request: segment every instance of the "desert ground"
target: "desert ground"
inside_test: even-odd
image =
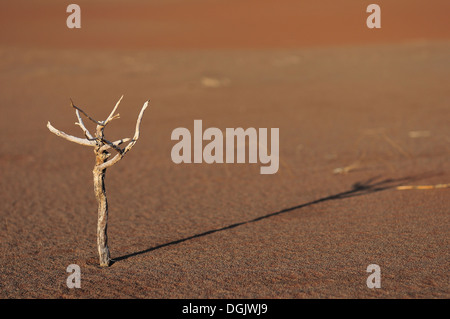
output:
[[[67,29],[66,2],[53,0],[42,2],[12,1],[0,3],[0,217],[0,298],[166,298],[450,298],[449,256],[450,188],[398,190],[397,186],[428,186],[450,183],[450,38],[449,1],[363,1],[225,0],[77,1],[81,8],[81,29]],[[175,164],[171,159],[171,132],[180,126],[192,130],[195,119],[202,119],[204,128],[279,128],[280,166],[277,174],[260,175],[260,164]],[[68,134],[83,137],[69,99],[96,119],[104,120],[123,93],[120,116],[104,130],[109,140],[132,136],[139,111],[146,100],[151,101],[142,121],[140,140],[120,162],[107,170],[105,180],[109,206],[108,236],[113,264],[107,268],[99,268],[96,241],[97,209],[92,182],[93,149],[69,142],[49,132],[47,122]],[[380,4],[382,29],[368,29],[366,7],[371,3]],[[81,288],[68,289],[66,267],[75,263],[81,268]],[[369,289],[366,284],[369,264],[380,265],[381,288]]]

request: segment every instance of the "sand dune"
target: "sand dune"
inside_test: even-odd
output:
[[[423,190],[396,190],[396,186],[448,184],[450,176],[449,86],[450,54],[449,1],[377,1],[382,7],[382,30],[367,30],[365,23],[367,1],[280,1],[259,0],[157,1],[77,1],[82,9],[82,30],[70,30],[65,27],[65,4],[55,0],[39,4],[17,1],[0,4],[0,124],[3,140],[0,151],[0,298],[449,298],[448,188]],[[192,128],[194,119],[202,119],[205,127],[276,127],[280,129],[280,170],[274,175],[259,175],[259,164],[174,164],[170,158],[172,130],[178,127]],[[111,253],[115,263],[108,269],[99,269],[96,248],[96,206],[92,181],[93,155],[91,149],[65,141],[48,132],[47,121],[69,134],[82,136],[68,98],[97,118],[105,118],[123,93],[120,116],[105,132],[111,140],[133,134],[136,117],[144,101],[152,99],[142,124],[140,141],[121,162],[107,171],[106,184],[110,208],[109,232]],[[366,285],[368,264],[379,264],[382,274],[382,289],[369,289]],[[82,273],[81,289],[68,289],[66,267],[78,263]]]

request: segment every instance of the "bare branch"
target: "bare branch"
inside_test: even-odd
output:
[[[148,105],[150,101],[149,100],[145,102],[142,108],[138,117],[136,125],[135,134],[133,138],[133,140],[136,142],[138,140],[140,132],[139,133],[140,127],[140,126],[144,112],[148,106]]]
[[[144,112],[148,106],[149,102],[150,101],[146,101],[143,106],[138,117],[134,136],[130,143],[126,146],[124,150],[115,155],[112,159],[100,165],[99,169],[105,169],[110,167],[115,164],[122,159],[129,150],[134,146],[138,139],[140,134],[140,126]]]
[[[85,136],[89,139],[94,139],[90,132],[89,131],[85,126],[78,109],[75,109],[76,114],[78,119],[78,123],[75,124],[79,125],[85,134]]]
[[[49,121],[47,125],[47,126],[50,131],[51,132],[58,136],[63,138],[69,141],[79,144],[87,146],[96,146],[96,145],[95,141],[89,141],[88,139],[84,139],[72,136],[65,133],[53,127]]]
[[[116,104],[114,108],[108,117],[104,122],[104,126],[105,126],[111,121],[115,119],[117,119],[121,116],[119,114],[115,115],[114,114],[118,107],[120,103],[123,98],[123,95],[122,95]]]
[[[73,107],[81,112],[89,119],[93,122],[98,125],[103,125],[103,122],[99,122],[92,118],[85,112],[80,108],[74,105],[73,101],[70,99],[72,107]]]

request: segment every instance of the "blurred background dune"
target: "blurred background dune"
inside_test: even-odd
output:
[[[80,0],[76,2],[82,9],[82,28],[76,31],[66,28],[66,7],[71,2],[54,0],[44,1],[18,1],[2,1],[0,5],[0,43],[10,45],[73,48],[182,49],[205,48],[287,48],[362,43],[366,44],[447,39],[450,37],[450,23],[448,17],[450,2],[445,0],[432,0],[428,1],[414,0],[380,1],[332,0],[309,1],[289,0],[163,0],[93,1]],[[366,8],[371,2],[380,5],[382,12],[382,28],[377,30],[367,29],[365,22],[367,17]]]

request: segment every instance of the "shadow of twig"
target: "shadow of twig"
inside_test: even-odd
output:
[[[218,232],[227,230],[269,218],[275,216],[283,214],[312,205],[321,203],[326,201],[342,199],[352,197],[365,195],[397,187],[406,182],[416,181],[430,176],[430,174],[423,174],[423,175],[393,179],[385,179],[377,182],[378,177],[374,177],[362,182],[355,183],[350,190],[325,197],[312,201],[271,213],[249,220],[236,223],[220,228],[210,230],[184,238],[132,253],[113,259],[112,264],[116,262],[153,251],[158,249],[177,244],[193,239],[209,235]]]

